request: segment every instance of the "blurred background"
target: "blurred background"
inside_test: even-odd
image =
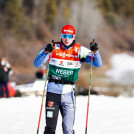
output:
[[[15,82],[17,86],[30,83],[34,83],[37,78],[36,72],[40,69],[34,67],[33,62],[40,50],[49,43],[53,40],[57,41],[61,41],[61,30],[64,25],[69,24],[74,26],[76,30],[76,41],[81,44],[89,48],[89,44],[93,39],[93,37],[99,46],[99,51],[101,55],[103,62],[103,67],[99,68],[93,68],[92,81],[92,89],[93,93],[98,94],[103,94],[111,96],[117,96],[121,95],[130,96],[134,96],[134,0],[66,0],[0,0],[0,57],[5,57],[10,64],[13,71],[13,73],[10,77],[9,82]],[[84,63],[80,71],[79,75],[79,79],[76,85],[76,89],[78,94],[86,94],[88,90],[89,80],[89,71],[90,65]]]

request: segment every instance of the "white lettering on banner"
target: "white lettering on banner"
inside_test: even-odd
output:
[[[52,74],[52,78],[56,80],[61,80],[61,77],[60,77],[53,75]]]
[[[77,52],[78,48],[76,46],[74,51]]]
[[[73,33],[73,31],[69,30],[64,30],[64,32],[69,32]]]
[[[68,57],[70,57],[70,55],[68,54],[65,55]]]
[[[66,55],[64,51],[63,56],[64,59]]]
[[[78,58],[78,56],[76,55],[67,54],[63,53],[56,53],[56,55],[63,56],[64,59],[66,55],[66,57],[69,57],[74,58]]]
[[[73,73],[73,71],[68,70],[56,69],[56,73],[66,75],[72,75]]]
[[[46,107],[46,109],[53,110],[55,110],[55,107]]]
[[[56,55],[63,56],[63,54],[61,53],[56,53]]]

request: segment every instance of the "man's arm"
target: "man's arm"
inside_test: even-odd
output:
[[[49,53],[51,53],[53,51],[54,47],[53,43],[52,43],[50,44],[49,44],[44,48],[42,50],[37,56],[34,62],[34,66],[36,67],[40,67],[42,65],[46,63],[49,58]]]
[[[97,51],[97,52],[93,54],[93,66],[97,67],[101,67],[102,65],[102,61],[101,57],[99,53],[99,51]],[[93,52],[89,52],[86,57],[86,62],[89,64],[91,64],[91,53]]]
[[[80,61],[82,58],[82,61],[87,62],[89,64],[91,64],[91,57],[92,51],[83,46],[81,46],[79,53]],[[102,61],[101,57],[99,53],[99,51],[97,51],[97,52],[93,54],[93,66],[97,67],[101,67],[102,65]]]
[[[46,63],[49,58],[49,53],[47,53],[44,51],[45,49],[46,48],[42,49],[38,55],[37,56],[34,62],[34,66],[36,67],[40,67],[42,65]]]

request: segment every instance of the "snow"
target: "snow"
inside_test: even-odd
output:
[[[89,115],[88,130],[88,134],[133,134],[134,132],[134,98],[130,98],[119,96],[121,97],[114,98],[116,97],[97,96],[91,95],[90,98]],[[4,98],[0,99],[0,134],[31,134],[36,133],[40,109],[42,99],[41,95],[37,97],[33,95],[27,97],[9,98],[8,99]],[[87,96],[77,96],[76,99],[76,118],[74,127],[76,134],[81,134],[85,133],[86,114],[87,108],[87,100],[88,100]],[[45,124],[45,117],[44,112],[45,114],[44,106],[43,108],[41,122],[40,127],[39,134],[43,134],[43,132]],[[62,130],[61,125],[62,125],[61,116],[59,116],[59,118],[57,126],[56,134],[62,134]],[[44,104],[45,106],[45,101]]]
[[[116,54],[112,56],[111,61],[112,68],[106,72],[106,75],[112,78],[114,82],[119,84],[126,85],[133,85],[134,83],[133,78],[134,80],[134,57],[124,53],[120,53],[122,54]]]
[[[29,92],[42,91],[44,90],[45,82],[45,80],[41,79],[42,80],[38,79],[36,80],[32,83],[19,85],[14,86],[14,88],[18,90],[23,93],[24,92]],[[47,81],[46,84],[47,86]],[[39,85],[40,85],[40,86],[39,87]],[[47,88],[47,87],[46,86],[46,88]]]
[[[88,129],[88,134],[134,134],[134,98],[122,97],[123,96],[116,97],[118,98],[113,97],[101,96],[103,95],[97,96],[91,95],[90,98],[89,114]],[[41,96],[30,95],[32,96],[23,97],[9,98],[8,99],[4,98],[0,98],[0,134],[31,134],[36,133],[42,99]],[[111,60],[112,68],[106,72],[107,76],[111,77],[114,82],[126,85],[133,85],[134,83],[133,78],[134,80],[134,57],[131,56],[124,53],[118,54],[112,56]],[[76,134],[81,134],[85,133],[86,116],[87,108],[87,104],[88,96],[76,96],[76,116],[74,128]],[[15,89],[16,89],[22,92],[35,91],[42,91],[44,88],[44,80],[37,80],[33,83],[21,85],[15,85]],[[45,125],[45,107],[43,108],[41,122],[40,127],[39,134],[43,134],[44,129]],[[56,134],[62,134],[62,121],[60,113],[57,126]],[[38,87],[39,84],[42,87]],[[45,103],[44,101],[44,107]]]

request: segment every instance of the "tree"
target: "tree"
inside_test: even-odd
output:
[[[128,1],[124,0],[99,0],[98,3],[99,1],[99,6],[102,11],[104,15],[107,14],[112,13],[123,16],[127,18],[130,17],[134,17],[134,0],[126,0]]]
[[[5,11],[6,17],[6,23],[8,27],[8,28],[15,29],[17,28],[18,30],[19,26],[23,23],[24,14],[24,10],[23,7],[22,0],[8,0],[8,2],[7,2]]]
[[[45,0],[46,7],[45,5],[46,11],[46,22],[50,25],[51,29],[53,29],[54,23],[55,17],[56,19],[57,7],[56,0]]]

